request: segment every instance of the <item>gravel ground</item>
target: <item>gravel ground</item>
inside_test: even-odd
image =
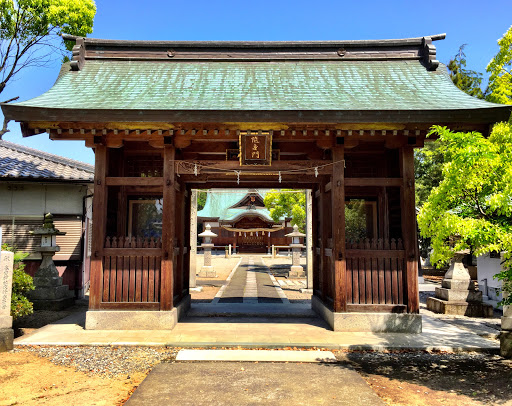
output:
[[[512,405],[512,360],[506,360],[499,356],[479,353],[442,353],[420,352],[391,352],[387,353],[367,352],[339,352],[335,353],[339,361],[347,362],[359,372],[379,395],[389,404],[396,405],[433,405],[452,404],[469,406],[474,405]]]
[[[31,346],[29,347],[15,348],[12,352],[20,352],[27,351],[33,353],[38,356],[49,359],[52,363],[61,366],[72,367],[81,372],[108,378],[117,377],[121,375],[129,375],[136,372],[147,372],[155,365],[161,362],[170,361],[174,360],[180,348],[152,347],[90,346]]]

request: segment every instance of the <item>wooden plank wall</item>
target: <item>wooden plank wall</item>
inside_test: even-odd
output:
[[[347,278],[346,283],[347,303],[356,305],[406,305],[405,276],[405,253],[401,240],[380,239],[367,239],[357,243],[347,243],[346,257],[347,261]],[[378,306],[374,308],[378,311]]]

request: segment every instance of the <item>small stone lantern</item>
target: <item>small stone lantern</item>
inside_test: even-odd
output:
[[[214,246],[212,242],[212,238],[218,235],[212,232],[210,224],[206,224],[206,231],[197,235],[203,238],[203,242],[200,246],[203,248],[204,256],[204,264],[199,273],[199,277],[215,277],[217,276],[213,266],[211,264],[211,251]]]
[[[305,273],[302,266],[300,265],[301,249],[305,246],[300,243],[300,238],[306,236],[306,234],[299,232],[297,225],[293,225],[293,232],[286,235],[286,237],[291,237],[293,242],[289,245],[292,250],[292,265],[288,277],[291,278],[305,278]]]
[[[69,289],[68,285],[62,285],[63,279],[59,275],[52,258],[56,252],[60,251],[60,247],[56,243],[56,236],[67,234],[55,228],[52,215],[49,213],[45,215],[43,227],[29,232],[31,235],[41,235],[41,246],[35,250],[41,252],[42,258],[42,262],[33,279],[35,287],[35,290],[28,292],[29,299],[33,302],[34,309],[39,310],[61,310],[74,304],[74,294]]]

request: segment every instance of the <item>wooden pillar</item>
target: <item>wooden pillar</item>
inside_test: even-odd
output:
[[[378,237],[389,241],[390,236],[389,231],[389,212],[387,191],[386,187],[382,187],[379,189],[378,200],[378,210],[379,226],[379,230]]]
[[[178,192],[176,192],[176,226],[175,228],[176,244],[179,250],[178,257],[174,259],[176,263],[174,272],[176,273],[176,296],[175,300],[181,300],[183,292],[184,284],[184,250],[185,228],[185,191],[184,186],[176,182],[180,186]]]
[[[345,196],[344,173],[344,145],[338,145],[333,148],[333,171],[331,185],[332,219],[332,233],[333,243],[332,258],[334,265],[334,302],[333,306],[335,312],[346,312],[346,271],[345,248]]]
[[[175,169],[174,161],[175,155],[175,150],[174,145],[164,144],[164,171],[163,176],[164,180],[163,193],[162,237],[162,249],[163,255],[161,269],[161,281],[160,310],[171,310],[173,307],[173,287],[175,228],[176,210]]]
[[[306,200],[306,261],[307,289],[313,289],[313,224],[312,211],[313,213],[312,190],[310,189],[305,190]]]
[[[414,156],[412,147],[403,147],[401,151],[401,173],[402,177],[401,198],[401,218],[402,232],[406,262],[406,277],[407,303],[409,313],[419,313],[418,271],[418,245],[416,223],[414,176]]]
[[[105,182],[107,171],[107,149],[105,145],[96,145],[95,150],[95,173],[94,186],[93,213],[92,217],[93,221],[92,238],[92,251],[90,267],[90,296],[89,305],[90,309],[99,309],[101,301],[102,292],[103,270],[103,252],[106,234],[107,204],[107,188]]]
[[[197,245],[197,207],[198,191],[195,189],[191,189],[190,214],[190,263],[189,270],[190,268],[189,281],[189,288],[196,288],[196,267]]]
[[[327,213],[329,202],[327,198],[326,183],[325,179],[320,185],[319,190],[320,191],[318,204],[320,221],[319,230],[320,246],[319,283],[319,287],[321,291],[321,295],[323,302],[327,305],[326,301],[328,294],[327,290],[329,285],[327,282],[328,272],[331,271],[327,269],[329,262],[329,260],[326,255],[327,243],[330,227],[329,220]]]

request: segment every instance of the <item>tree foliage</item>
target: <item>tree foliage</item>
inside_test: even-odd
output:
[[[264,202],[265,205],[269,211],[273,220],[277,222],[283,217],[290,217],[292,220],[292,224],[296,224],[301,232],[304,232],[305,228],[306,212],[306,199],[304,191],[299,191],[288,189],[283,189],[282,192],[276,190],[272,190],[265,195]]]
[[[482,74],[480,73],[466,68],[466,56],[464,52],[464,48],[468,44],[464,44],[459,47],[459,51],[449,63],[447,67],[452,81],[459,89],[472,96],[480,99],[484,99],[484,93],[481,88]]]
[[[85,36],[92,32],[93,22],[96,11],[95,0],[0,0],[0,94],[8,84],[23,69],[32,66],[45,66],[56,53],[64,56],[66,52],[72,49],[73,43],[57,37],[64,33],[79,36]],[[4,119],[4,123],[0,133],[0,138],[9,131],[7,125],[9,121]],[[5,102],[17,99],[16,97]]]
[[[7,83],[26,66],[40,66],[46,63],[55,49],[64,50],[58,45],[63,43],[62,38],[55,42],[55,37],[63,33],[80,36],[85,36],[92,32],[93,22],[96,10],[94,0],[0,0],[0,94],[4,89]],[[71,50],[73,44],[69,42],[65,45],[66,50]]]
[[[29,254],[17,251],[5,244],[1,246],[3,251],[10,251],[14,253],[14,260],[12,286],[11,307],[10,313],[14,320],[20,317],[33,313],[33,305],[28,299],[25,294],[29,291],[34,289],[33,278],[24,272],[25,265],[22,260]]]
[[[500,40],[498,39],[499,51],[495,57],[490,62],[487,67],[487,72],[490,72],[487,101],[503,104],[512,104],[512,25]]]
[[[469,248],[476,256],[493,251],[505,252],[505,270],[497,277],[503,281],[503,288],[511,291],[512,285],[512,124],[500,123],[495,125],[490,136],[486,138],[476,132],[465,133],[459,132],[452,132],[445,127],[433,126],[429,134],[439,135],[440,148],[445,161],[442,166],[442,180],[439,185],[433,189],[425,204],[421,208],[418,218],[421,236],[431,238],[433,251],[431,259],[435,263],[447,263],[452,257],[454,252]]]

